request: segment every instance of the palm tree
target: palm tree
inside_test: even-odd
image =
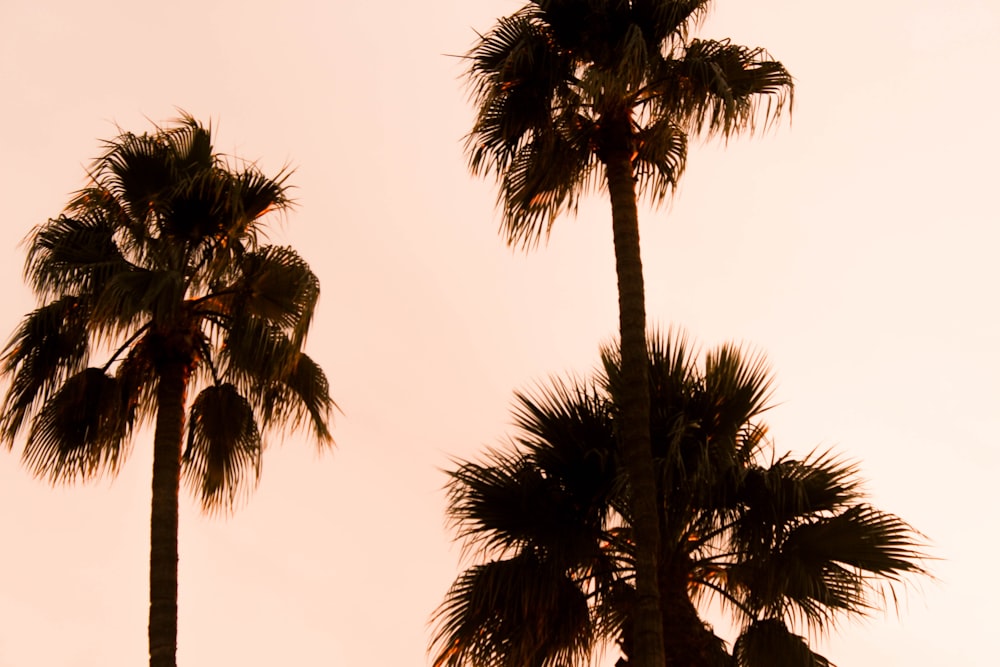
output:
[[[648,358],[658,521],[662,537],[658,569],[667,667],[822,667],[831,664],[811,649],[802,635],[830,628],[839,617],[871,613],[906,575],[921,573],[921,537],[899,518],[866,504],[856,466],[830,453],[775,457],[760,416],[768,407],[771,379],[764,360],[729,344],[709,352],[698,367],[683,336],[651,336]],[[483,462],[461,462],[449,475],[449,513],[468,552],[482,558],[458,577],[436,615],[436,666],[561,666],[587,664],[597,644],[616,642],[623,653],[618,665],[634,664],[637,604],[635,586],[636,548],[628,485],[615,428],[621,414],[616,377],[622,372],[619,353],[605,350],[605,371],[592,381],[556,382],[532,394],[517,394],[516,437],[504,447],[491,450]],[[711,603],[728,612],[740,633],[730,649],[701,618]]]
[[[181,475],[208,511],[228,510],[258,482],[265,433],[280,426],[309,427],[322,447],[332,443],[327,421],[334,406],[322,368],[301,351],[319,294],[319,282],[304,260],[290,248],[257,243],[263,214],[288,207],[284,172],[270,179],[255,167],[215,154],[210,130],[184,114],[175,126],[140,135],[122,132],[93,164],[88,185],[74,197],[63,214],[37,227],[29,237],[25,276],[41,304],[21,322],[4,351],[2,371],[10,381],[0,417],[0,436],[10,446],[26,430],[22,460],[38,476],[59,484],[116,473],[128,455],[132,433],[154,420],[150,565],[149,665],[160,667],[176,665],[178,496]],[[189,402],[189,390],[201,389]]]
[[[471,170],[477,175],[494,174],[498,181],[503,234],[509,243],[529,248],[545,236],[557,215],[574,210],[581,195],[593,187],[606,189],[610,197],[618,286],[623,385],[619,389],[623,457],[632,479],[638,570],[639,619],[636,638],[639,667],[659,667],[662,663],[661,637],[654,619],[659,616],[655,567],[658,540],[648,425],[649,399],[645,377],[645,311],[636,194],[642,193],[654,204],[662,202],[675,186],[685,164],[688,133],[727,136],[775,120],[790,101],[793,78],[763,50],[720,41],[688,39],[689,31],[708,11],[710,0],[535,0],[499,22],[470,50],[470,77],[478,115],[467,144]]]

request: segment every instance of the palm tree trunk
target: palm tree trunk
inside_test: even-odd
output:
[[[636,544],[636,576],[637,608],[634,615],[634,667],[664,667],[664,648],[657,573],[657,559],[659,547],[659,529],[649,421],[650,405],[644,293],[635,187],[630,151],[609,151],[604,160],[612,206],[613,231],[619,295],[621,366],[616,398],[621,410],[621,428],[618,435],[625,467],[630,480],[633,530]]]
[[[178,508],[180,465],[184,419],[184,404],[188,372],[186,364],[175,361],[164,364],[160,377],[157,398],[157,415],[155,431],[152,489],[150,568],[149,586],[150,601],[148,635],[149,643],[150,667],[176,667],[178,564]]]
[[[660,599],[663,609],[665,667],[716,667],[730,664],[730,659],[722,644],[701,618],[691,599],[688,589],[690,562],[684,555],[667,561],[660,570]]]

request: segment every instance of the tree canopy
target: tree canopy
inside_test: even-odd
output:
[[[651,335],[648,360],[658,516],[662,535],[658,568],[667,666],[816,667],[831,664],[810,647],[807,637],[832,628],[839,618],[875,613],[910,576],[923,574],[923,537],[900,518],[876,508],[866,499],[858,465],[828,451],[778,455],[762,418],[769,407],[772,378],[764,358],[734,345],[722,345],[698,357],[683,334]],[[559,380],[516,397],[514,438],[477,461],[458,461],[449,474],[449,516],[473,564],[458,577],[436,614],[435,665],[451,667],[585,665],[600,642],[618,645],[625,665],[634,657],[635,551],[626,476],[615,431],[620,416],[614,388],[620,361],[618,349],[604,349],[604,368],[589,379]],[[727,612],[739,634],[730,646],[703,620],[712,603]]]

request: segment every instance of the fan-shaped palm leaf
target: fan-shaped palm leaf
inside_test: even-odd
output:
[[[319,365],[308,355],[298,353],[282,375],[273,378],[260,386],[262,417],[264,426],[286,425],[293,429],[301,427],[311,428],[313,435],[321,445],[332,444],[332,438],[328,427],[329,415],[337,406],[330,396],[328,380]]]
[[[456,581],[436,617],[435,643],[440,647],[434,667],[458,667],[462,665],[481,667],[555,667],[578,662],[589,654],[593,639],[591,623],[586,596],[562,571],[531,553],[524,553],[510,559],[495,561],[471,568]]]
[[[312,319],[313,313],[319,297],[319,282],[305,261],[293,250],[287,247],[268,246],[244,256],[240,263],[240,272],[231,285],[220,284],[217,289],[222,296],[215,300],[223,305],[238,327],[243,317],[251,317],[272,323],[288,333],[294,345],[301,345]]]
[[[3,351],[3,373],[12,379],[4,400],[0,426],[3,439],[11,444],[28,416],[34,412],[40,400],[45,401],[54,389],[86,364],[88,349],[87,314],[88,308],[77,297],[67,296],[40,307],[24,319]]]
[[[98,294],[113,275],[131,268],[116,245],[113,221],[99,211],[88,211],[77,217],[60,216],[39,229],[30,250],[26,263],[26,273],[32,278],[35,291],[47,297],[71,291],[83,294]]]

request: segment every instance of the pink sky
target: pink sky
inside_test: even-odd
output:
[[[427,665],[428,618],[459,569],[459,550],[444,527],[443,473],[451,456],[471,457],[507,435],[511,392],[553,374],[588,371],[617,325],[609,205],[594,197],[575,219],[558,220],[548,246],[526,256],[508,251],[498,237],[493,185],[468,176],[460,143],[472,120],[457,59],[496,18],[520,7],[519,1],[384,3],[145,2],[6,0],[0,6],[0,171],[5,213],[0,231],[1,335],[6,337],[33,303],[21,280],[22,240],[32,226],[59,213],[116,126],[140,132],[185,110],[217,127],[217,149],[257,160],[270,174],[290,162],[299,205],[272,237],[295,246],[318,272],[324,291],[308,350],[325,368],[343,413],[335,423],[336,452],[321,456],[302,438],[289,438],[266,454],[261,486],[249,503],[227,520],[203,516],[187,497],[181,507],[179,664],[184,665]],[[808,3],[789,0],[720,1],[700,34],[765,47],[797,76],[794,122],[758,138],[694,147],[680,191],[669,209],[641,212],[650,318],[682,326],[705,346],[736,338],[767,352],[779,381],[769,421],[779,451],[831,446],[860,461],[875,503],[909,521],[933,540],[935,582],[925,582],[902,595],[899,615],[846,624],[819,649],[840,666],[994,665],[999,584],[990,567],[996,550],[1000,352],[997,184],[1000,7],[992,0]],[[0,452],[0,666],[126,667],[145,663],[150,439],[139,437],[127,466],[116,480],[54,490],[24,471],[15,454]]]

